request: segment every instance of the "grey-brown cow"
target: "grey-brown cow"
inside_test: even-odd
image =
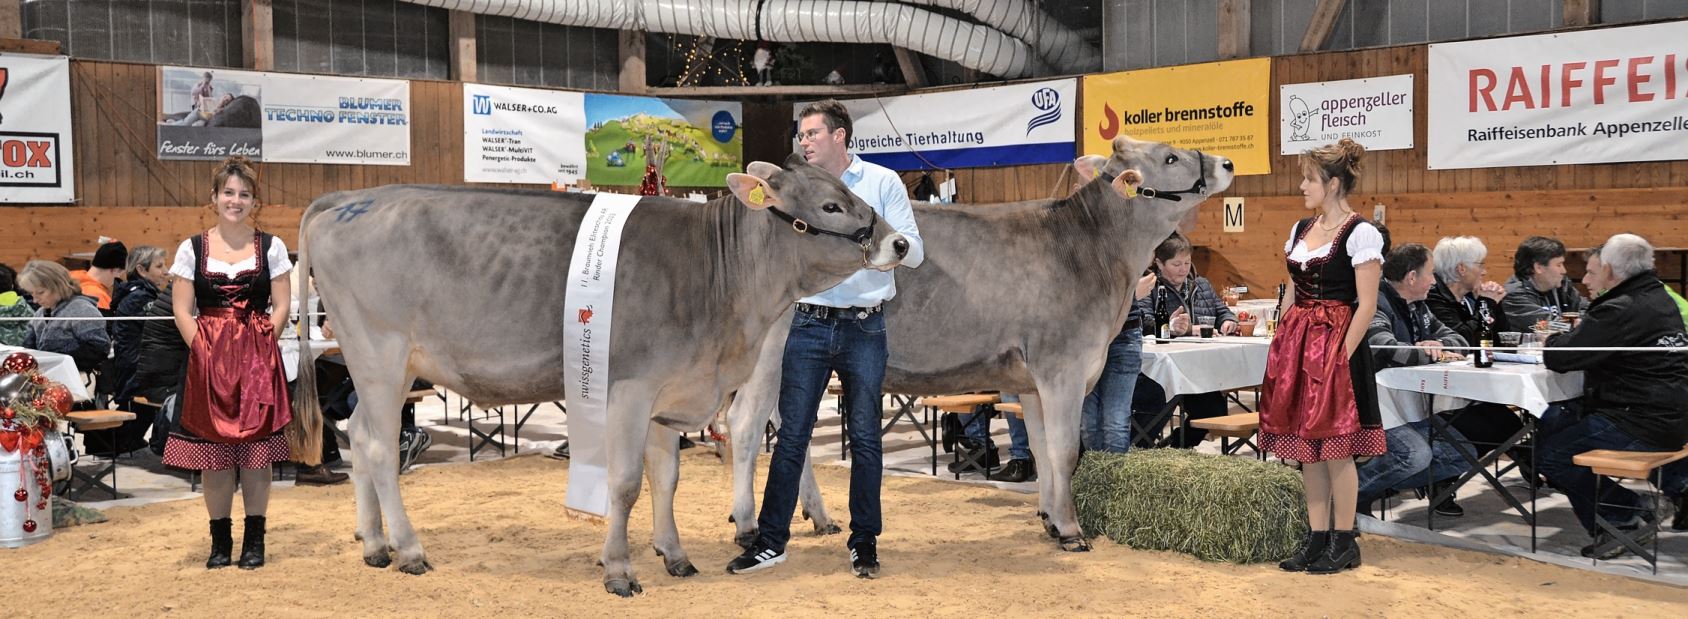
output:
[[[1021,394],[1030,443],[1038,468],[1040,511],[1047,531],[1065,550],[1087,550],[1089,546],[1076,520],[1069,479],[1077,464],[1081,402],[1099,378],[1109,344],[1127,318],[1132,286],[1149,263],[1153,249],[1209,194],[1225,190],[1233,180],[1232,162],[1193,151],[1118,137],[1111,157],[1087,156],[1073,163],[1081,179],[1104,172],[1067,198],[987,205],[914,205],[927,253],[922,268],[897,271],[897,297],[885,305],[889,352],[884,389],[890,393],[928,395],[990,390]],[[759,435],[777,405],[781,357],[790,313],[769,331],[755,375],[737,392],[728,414],[734,457],[734,499],[732,516],[741,546],[756,538],[755,460]],[[821,534],[840,530],[826,513],[811,473],[806,466],[801,495],[804,514]],[[1135,199],[1124,198],[1114,177],[1129,169],[1138,170],[1148,190]]]
[[[392,186],[328,194],[316,200],[302,216],[298,266],[313,274],[361,399],[350,423],[356,462],[357,531],[367,565],[385,567],[396,550],[400,570],[418,575],[431,568],[399,498],[396,449],[403,395],[414,377],[423,377],[485,406],[558,400],[564,397],[564,282],[576,236],[593,196],[548,192],[417,186]],[[889,270],[908,252],[908,242],[844,187],[838,178],[793,156],[782,168],[758,161],[727,180],[735,195],[704,204],[668,198],[643,198],[624,227],[618,267],[606,427],[610,497],[609,527],[602,557],[606,590],[626,597],[641,590],[628,557],[627,519],[640,490],[641,467],[651,480],[655,521],[653,545],[673,576],[696,574],[680,543],[672,513],[679,432],[702,428],[753,370],[760,342],[776,317],[796,299],[830,288],[863,267]],[[301,406],[315,406],[313,363],[308,356],[300,362]],[[798,232],[775,214],[780,212],[847,238]]]

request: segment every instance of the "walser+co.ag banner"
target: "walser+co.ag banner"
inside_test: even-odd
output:
[[[1110,73],[1083,77],[1083,153],[1104,155],[1111,152],[1111,140],[1120,135],[1159,142],[1231,158],[1238,175],[1270,174],[1270,58],[1253,59]]]
[[[851,113],[853,127],[850,150],[865,160],[895,170],[909,170],[978,167],[1070,162],[1074,156],[1074,115],[1076,80],[1067,79],[939,93],[841,101]],[[806,102],[793,105],[793,119],[806,106]]]
[[[409,165],[410,158],[410,101],[408,81],[348,78],[161,66],[157,151],[159,159],[217,160],[236,154],[267,162]]]
[[[69,66],[67,57],[0,53],[0,203],[66,203],[74,201],[74,178],[72,167],[71,110],[69,100]]]
[[[670,99],[610,95],[586,94],[585,98],[586,126],[585,150],[588,180],[595,185],[640,185],[645,176],[647,164],[656,166],[656,171],[667,178],[666,187],[725,187],[727,174],[742,171],[743,133],[741,129],[742,105],[734,102]]]
[[[1688,32],[1688,21],[1429,46],[1428,168],[1445,169],[1688,159]]]
[[[586,174],[584,94],[579,92],[503,87],[464,83],[464,179],[468,182],[519,183],[575,183]]]
[[[1413,75],[1401,75],[1318,83],[1287,84],[1280,87],[1280,155],[1294,155],[1346,138],[1355,140],[1370,150],[1412,149],[1414,145],[1413,124]]]

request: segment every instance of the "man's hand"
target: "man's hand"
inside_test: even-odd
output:
[[[1492,281],[1488,281],[1480,285],[1476,292],[1479,297],[1486,298],[1497,303],[1501,301],[1506,294],[1504,286]]]
[[[1170,317],[1170,328],[1174,335],[1187,335],[1190,331],[1190,320],[1187,312],[1183,306],[1179,306]]]
[[[1234,335],[1237,331],[1237,321],[1228,320],[1219,325],[1219,332],[1223,335]]]
[[[1139,299],[1146,298],[1152,292],[1157,276],[1152,273],[1141,277],[1136,284],[1135,297]]]

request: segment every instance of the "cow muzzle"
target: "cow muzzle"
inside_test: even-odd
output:
[[[878,241],[876,249],[864,246],[864,267],[882,271],[889,271],[897,267],[907,255],[910,249],[910,241],[901,232],[894,232]]]

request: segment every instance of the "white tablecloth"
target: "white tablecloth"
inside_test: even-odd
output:
[[[1430,394],[1438,397],[1433,405],[1436,410],[1446,410],[1463,406],[1465,401],[1491,402],[1520,407],[1532,415],[1539,416],[1553,403],[1580,397],[1583,392],[1583,376],[1581,372],[1559,373],[1534,364],[1497,363],[1490,368],[1482,369],[1472,367],[1468,361],[1386,369],[1377,373],[1380,400],[1418,398],[1415,394]],[[1384,406],[1384,427],[1393,427],[1424,418],[1424,406],[1397,407],[1393,420],[1388,406]],[[1390,390],[1406,393],[1386,394]]]
[[[91,397],[72,358],[67,355],[4,345],[0,345],[0,360],[14,352],[21,351],[28,353],[36,359],[42,373],[50,379],[63,384],[67,387],[75,400],[80,401],[89,400]]]
[[[1210,339],[1178,338],[1167,343],[1157,343],[1146,339],[1143,349],[1142,373],[1159,384],[1166,390],[1168,397],[1250,387],[1261,384],[1266,366],[1269,340],[1262,337],[1236,337],[1219,336]]]

